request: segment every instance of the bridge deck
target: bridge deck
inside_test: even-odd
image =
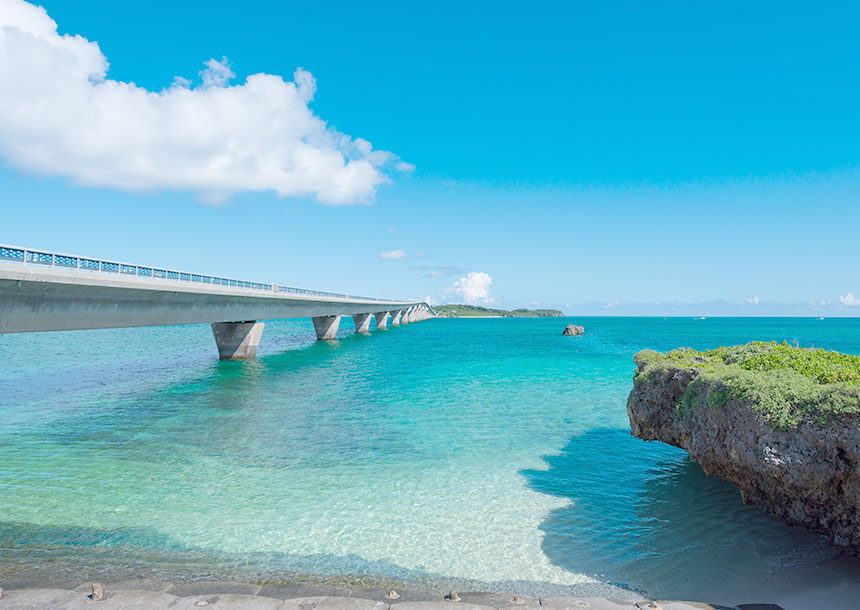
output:
[[[405,324],[434,316],[433,308],[421,301],[391,300],[306,290],[272,284],[255,283],[28,250],[0,245],[0,334],[9,333],[209,323],[216,324],[308,317],[314,318],[319,338],[332,338],[341,315],[356,316],[356,324],[363,332],[370,321],[362,314],[373,314],[384,323],[387,314],[391,314],[395,325],[402,319]]]

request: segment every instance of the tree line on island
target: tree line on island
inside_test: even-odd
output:
[[[528,309],[522,308],[511,310],[507,310],[462,304],[450,304],[446,305],[435,306],[434,309],[440,317],[565,317],[562,311],[554,309]]]

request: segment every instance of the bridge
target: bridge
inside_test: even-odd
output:
[[[264,320],[311,317],[318,340],[334,340],[343,316],[351,316],[357,333],[369,333],[372,317],[378,329],[386,329],[389,319],[394,327],[435,317],[435,312],[426,302],[384,299],[301,289],[274,283],[260,283],[17,247],[0,244],[0,334],[11,333],[210,323],[221,359],[254,358],[264,329]]]

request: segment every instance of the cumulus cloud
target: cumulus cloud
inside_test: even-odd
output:
[[[68,176],[79,184],[128,190],[169,189],[200,193],[202,200],[219,203],[238,191],[270,191],[282,196],[310,196],[325,204],[370,203],[378,187],[389,181],[387,170],[408,171],[412,168],[387,151],[374,150],[368,141],[336,132],[307,107],[317,90],[313,75],[299,67],[290,82],[277,75],[261,73],[248,76],[243,84],[230,85],[235,74],[226,58],[206,60],[197,86],[184,77],[176,77],[171,86],[161,91],[151,91],[131,83],[108,79],[108,61],[97,44],[79,35],[58,35],[57,25],[43,8],[20,0],[0,0],[0,156],[14,167],[37,174]]]
[[[747,298],[747,303],[751,305],[759,305],[760,301],[758,296],[753,296],[755,297]]]
[[[853,306],[860,305],[860,298],[855,297],[852,292],[848,292],[846,295],[838,297],[840,301],[843,305]]]
[[[490,295],[490,287],[492,283],[492,277],[484,272],[470,272],[466,276],[462,277],[454,283],[451,290],[462,298],[468,304],[489,303],[493,300]]]

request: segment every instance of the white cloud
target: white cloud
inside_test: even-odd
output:
[[[486,272],[470,272],[465,276],[456,281],[452,287],[452,291],[462,297],[465,302],[469,304],[488,303],[492,301],[490,294],[490,287],[492,283],[492,279]]]
[[[281,196],[311,196],[326,204],[369,203],[380,185],[389,181],[385,171],[393,166],[407,172],[411,168],[386,151],[374,150],[367,140],[353,139],[332,129],[307,107],[317,89],[312,73],[297,68],[290,82],[277,75],[261,73],[250,75],[243,84],[229,85],[235,74],[226,59],[205,61],[206,68],[199,73],[203,84],[195,86],[186,78],[176,77],[170,88],[153,92],[132,83],[107,79],[108,62],[96,43],[77,35],[58,35],[57,26],[44,9],[20,0],[0,0],[0,156],[14,167],[38,174],[68,176],[80,184],[129,190],[170,189],[200,193],[205,201],[222,202],[236,191],[272,191]]]
[[[383,251],[379,253],[379,258],[386,260],[403,260],[409,258],[408,252],[400,249],[395,250],[387,251]]]
[[[844,305],[854,306],[856,305],[860,305],[860,298],[855,297],[852,292],[849,292],[845,295],[839,297],[840,302]]]
[[[422,258],[427,258],[428,254],[421,252],[411,254],[401,249],[397,249],[389,251],[383,251],[379,253],[379,258],[387,260],[424,259]]]
[[[760,301],[758,296],[755,296],[751,298],[747,298],[747,303],[751,305],[759,305]]]
[[[464,273],[464,271],[458,267],[452,266],[435,267],[426,265],[420,265],[412,268],[414,269],[423,271],[427,271],[426,277],[436,279],[445,278]]]
[[[217,61],[213,58],[203,63],[208,67],[206,69],[199,72],[204,87],[224,87],[228,86],[229,81],[237,76],[229,67],[229,63],[226,57],[222,57],[221,62]]]

